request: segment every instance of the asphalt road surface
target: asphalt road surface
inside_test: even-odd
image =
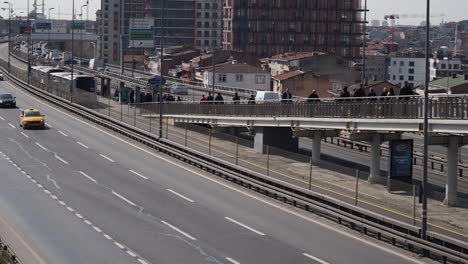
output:
[[[417,258],[344,229],[315,216],[275,202],[215,178],[210,175],[192,168],[104,130],[38,100],[5,82],[0,82],[0,88],[15,94],[19,108],[39,108],[46,116],[47,130],[23,130],[18,125],[19,109],[0,109],[0,150],[5,156],[0,155],[0,168],[8,173],[9,184],[0,186],[11,192],[1,192],[1,215],[8,214],[9,218],[48,263],[130,263],[138,261],[142,263],[401,263],[420,262]],[[11,185],[17,185],[24,189],[15,190]],[[28,179],[22,171],[31,177],[34,181]],[[89,261],[83,261],[83,257],[89,257]]]

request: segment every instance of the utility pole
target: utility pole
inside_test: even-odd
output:
[[[162,138],[162,131],[163,127],[162,114],[163,106],[162,108],[163,100],[162,101],[163,93],[163,87],[162,89],[163,81],[163,71],[164,51],[163,53],[164,45],[164,22],[165,2],[167,0],[162,0],[161,13],[161,26],[160,47],[160,73],[159,94],[159,138]]]
[[[70,92],[71,96],[70,97],[71,103],[73,103],[74,89],[74,38],[75,16],[75,12],[74,8],[75,0],[72,0],[72,20],[71,33],[72,37],[71,46],[71,75]]]
[[[120,0],[120,20],[121,18],[120,25],[120,59],[121,73],[123,76],[124,72],[124,58],[123,60],[124,52],[124,46],[123,48],[124,42],[124,22],[125,18],[124,13],[124,1],[126,0]]]
[[[363,33],[363,41],[362,68],[362,85],[365,86],[366,84],[366,77],[365,73],[366,69],[366,46],[367,44],[366,39],[367,33],[366,35],[367,25],[367,0],[365,0],[364,14]]]
[[[28,38],[28,54],[27,58],[28,62],[28,67],[27,71],[28,75],[27,80],[28,86],[30,83],[30,74],[31,68],[30,59],[31,43],[31,39],[30,22],[29,5],[29,0],[27,0],[27,20]]]
[[[48,44],[50,41],[50,34],[52,26],[51,25],[51,16],[50,11],[56,9],[54,8],[49,8],[48,11],[48,19],[50,27],[48,30]]]
[[[85,28],[83,22],[83,7],[85,7],[88,5],[86,4],[82,5],[81,4],[80,23],[80,27],[84,27],[82,28],[80,28],[80,57],[83,58],[84,58],[83,53],[83,37],[82,39],[83,34],[83,30],[85,30]]]
[[[8,21],[8,70],[10,73],[10,61],[11,43],[11,3],[8,1],[3,2],[7,4],[8,4],[8,14],[9,12]]]
[[[429,58],[430,50],[430,35],[430,0],[427,0],[426,13],[426,27],[425,60],[425,76],[424,99],[424,113],[423,144],[423,162],[422,193],[422,217],[421,238],[425,240],[427,237],[427,195],[428,159],[428,127],[429,125],[428,120],[429,108],[428,110],[429,93],[430,71],[429,73],[430,63],[430,56]]]

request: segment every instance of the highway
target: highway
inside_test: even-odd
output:
[[[74,258],[79,254],[90,258],[89,263],[130,263],[137,261],[141,263],[409,263],[420,261],[400,251],[346,230],[315,216],[262,197],[199,171],[111,133],[44,103],[17,89],[6,82],[0,82],[0,88],[16,95],[19,108],[39,108],[46,114],[47,130],[23,130],[17,126],[19,109],[0,109],[1,144],[0,151],[8,158],[0,163],[2,171],[7,171],[12,183],[31,188],[17,193],[29,195],[18,199],[12,194],[2,192],[2,217],[5,209],[15,212],[23,208],[24,214],[17,213],[13,221],[48,263],[84,263]],[[19,170],[15,172],[17,166],[33,178],[37,183],[32,182]],[[56,201],[42,189],[46,189],[60,199],[61,203]],[[26,220],[42,216],[44,221]],[[57,227],[57,234],[47,229]]]

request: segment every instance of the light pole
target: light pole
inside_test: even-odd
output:
[[[162,128],[163,130],[162,113],[163,108],[162,106],[163,100],[162,102],[163,92],[163,87],[162,89],[163,81],[163,71],[164,51],[163,53],[164,47],[164,22],[165,2],[167,0],[162,0],[161,13],[161,26],[160,47],[160,70],[159,95],[159,138],[162,138]]]
[[[73,103],[74,87],[74,38],[75,16],[75,12],[74,8],[75,0],[72,0],[72,18],[71,33],[72,37],[71,46],[71,73],[70,92],[70,99],[71,103]]]
[[[124,0],[120,0],[120,61],[121,73],[123,76],[124,72],[124,61],[123,57],[124,53],[124,48],[123,46],[124,42],[123,37],[124,39],[124,22],[125,18],[124,13]]]
[[[428,154],[428,125],[429,127],[428,119],[428,115],[429,111],[428,107],[429,93],[430,71],[429,73],[430,65],[430,60],[429,56],[430,50],[430,39],[429,35],[430,31],[430,0],[427,0],[426,11],[426,40],[425,47],[425,76],[424,99],[424,118],[423,141],[423,161],[422,194],[422,219],[421,234],[421,238],[425,240],[427,237],[427,192]]]
[[[81,58],[85,57],[83,55],[83,40],[82,35],[83,37],[83,32],[84,28],[83,23],[83,7],[85,7],[88,5],[86,4],[82,5],[81,4],[80,23],[80,27],[83,27],[83,28],[80,29],[80,56]]]
[[[30,76],[31,66],[30,61],[31,43],[31,39],[30,22],[29,5],[29,0],[27,0],[27,21],[28,39],[28,44],[27,61],[28,67],[27,71],[28,75],[27,80],[28,86],[30,83]]]
[[[447,94],[449,94],[449,83],[451,74],[449,73],[451,73],[450,70],[450,58],[448,57],[444,57],[444,60],[447,61],[447,83],[446,88],[447,86],[446,90],[447,88]]]
[[[11,38],[10,40],[11,36],[11,3],[8,1],[3,2],[6,4],[8,4],[8,15],[9,13],[8,20],[8,70],[10,73],[10,60]]]
[[[51,24],[51,16],[50,11],[56,9],[54,8],[49,8],[48,11],[48,17],[50,29],[49,27],[48,32],[48,44],[50,41],[50,32],[52,27]]]
[[[362,85],[365,86],[366,82],[365,69],[366,71],[366,39],[367,21],[367,0],[365,0],[364,15],[363,34],[363,44],[362,71]]]

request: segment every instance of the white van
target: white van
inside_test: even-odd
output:
[[[255,100],[257,103],[262,102],[277,102],[280,100],[280,96],[277,92],[269,91],[257,91],[256,95]]]

